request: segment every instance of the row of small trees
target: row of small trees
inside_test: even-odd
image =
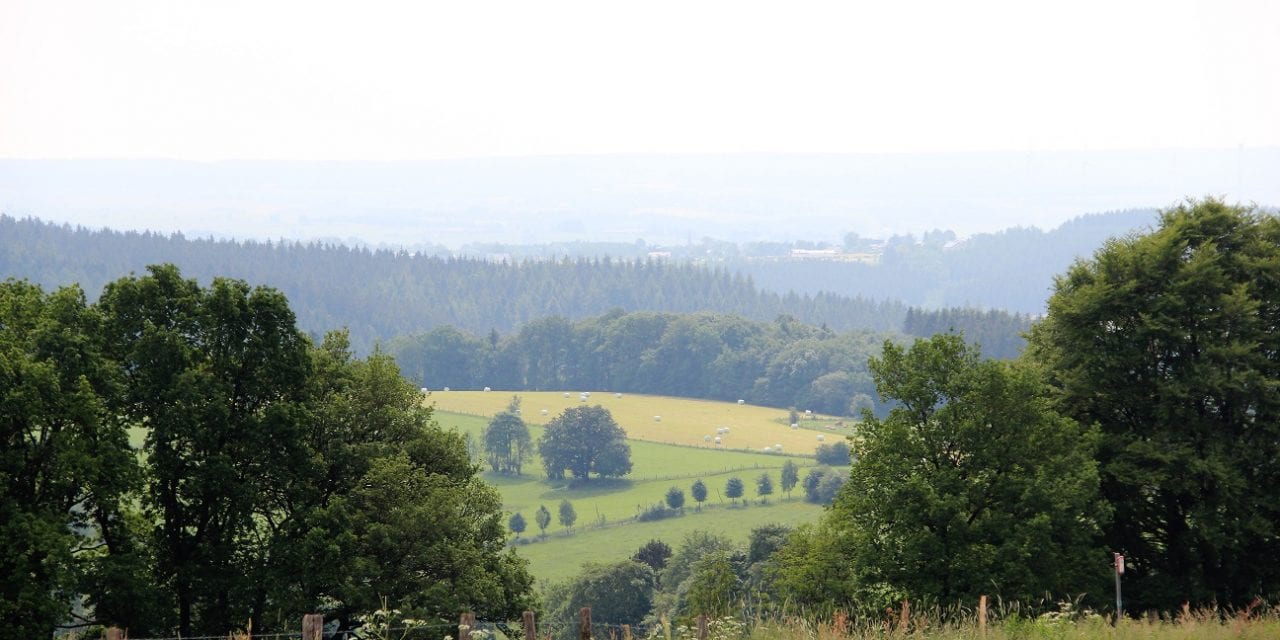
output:
[[[576,509],[568,499],[561,501],[558,510],[558,523],[571,533],[577,518]],[[545,505],[541,505],[535,513],[535,521],[540,531],[540,536],[545,538],[547,529],[551,523],[552,515]],[[527,522],[521,512],[515,512],[508,521],[508,528],[519,537],[527,528]]]

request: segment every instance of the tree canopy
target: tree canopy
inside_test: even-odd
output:
[[[499,473],[520,475],[524,463],[532,457],[533,447],[529,429],[519,414],[519,398],[514,396],[506,411],[496,414],[483,431],[483,444],[486,460],[494,473]]]
[[[1066,595],[1093,592],[1105,584],[1107,555],[1095,542],[1107,512],[1097,497],[1097,469],[1092,457],[1098,434],[1049,409],[1044,385],[1033,369],[982,359],[956,335],[940,335],[905,348],[886,342],[883,357],[871,362],[880,394],[898,403],[883,421],[867,413],[854,444],[857,459],[823,526],[833,530],[849,560],[827,570],[844,572],[844,579],[835,578],[838,598],[865,606],[887,606],[900,597],[947,603],[971,599],[994,590],[1004,598],[1029,601],[1048,593]],[[814,553],[827,554],[831,543],[813,541]],[[803,572],[805,562],[791,562]],[[802,600],[811,593],[791,594]]]
[[[1099,450],[1102,494],[1116,512],[1105,533],[1108,546],[1128,558],[1127,591],[1134,606],[1171,609],[1183,602],[1243,605],[1257,595],[1280,592],[1280,466],[1280,277],[1280,219],[1257,210],[1210,199],[1188,202],[1162,213],[1157,230],[1114,240],[1058,278],[1046,318],[1031,332],[1029,358],[1045,366],[1060,410],[1084,423],[1097,423],[1103,432]]]
[[[559,479],[564,477],[566,471],[575,479],[588,480],[593,473],[603,477],[620,477],[631,472],[630,448],[625,441],[625,433],[606,408],[595,406],[569,407],[549,423],[539,440],[538,447],[548,478]]]
[[[209,635],[252,618],[256,632],[293,628],[299,616],[325,603],[330,617],[349,629],[359,614],[380,608],[384,596],[416,618],[451,620],[463,607],[488,616],[514,615],[531,604],[531,582],[524,562],[506,549],[499,494],[480,480],[459,435],[435,425],[418,389],[402,378],[392,358],[377,352],[362,361],[352,357],[346,333],[331,333],[319,345],[297,330],[292,312],[279,291],[218,278],[205,288],[164,264],[111,283],[94,306],[75,288],[47,295],[31,285],[9,281],[0,286],[0,423],[5,441],[0,456],[0,618],[27,637],[49,637],[51,624],[64,621],[78,593],[86,595],[88,622],[119,625],[136,635]],[[142,438],[141,457],[129,445],[126,427]]]

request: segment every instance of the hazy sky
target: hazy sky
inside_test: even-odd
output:
[[[644,152],[856,152],[1274,146],[1280,139],[1280,2],[1160,1],[771,2],[481,2],[324,2],[136,0],[0,0],[0,157],[398,159],[541,154]]]

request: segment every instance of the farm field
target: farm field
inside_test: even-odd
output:
[[[781,444],[784,452],[811,455],[823,440],[833,442],[849,434],[849,420],[817,415],[807,416],[804,428],[790,429],[787,409],[705,400],[633,394],[623,394],[619,397],[612,393],[592,391],[585,403],[577,391],[567,392],[516,392],[522,400],[522,417],[529,424],[545,424],[569,407],[599,405],[609,410],[630,439],[714,449],[759,450]],[[426,401],[444,412],[490,417],[506,408],[514,393],[501,391],[432,391]],[[717,429],[728,427],[729,433],[720,434],[723,443],[719,446],[706,440],[707,436],[717,437]],[[824,433],[816,432],[819,424],[832,428]],[[838,422],[845,424],[844,428],[835,427]]]
[[[824,508],[803,501],[797,497],[790,500],[770,501],[768,505],[751,504],[745,507],[714,507],[698,512],[687,506],[684,516],[649,522],[634,522],[623,525],[589,529],[579,526],[577,532],[571,535],[549,533],[547,539],[516,547],[517,553],[529,560],[531,573],[540,581],[551,583],[563,581],[576,576],[584,562],[613,562],[628,558],[650,540],[659,539],[676,548],[687,533],[702,530],[724,536],[738,543],[746,543],[752,529],[767,524],[785,524],[791,526],[817,521]],[[538,534],[536,528],[532,528],[533,538]],[[530,530],[523,537],[530,537]]]
[[[794,489],[790,500],[780,490],[780,468],[788,458],[799,464],[801,480],[815,463],[811,458],[684,446],[627,440],[632,449],[633,473],[625,479],[598,479],[572,486],[565,482],[546,482],[536,459],[526,466],[524,476],[514,477],[484,472],[484,479],[501,492],[505,512],[521,512],[529,526],[522,537],[535,538],[540,534],[533,515],[542,504],[554,515],[545,539],[517,547],[520,555],[529,559],[534,576],[541,580],[558,581],[575,575],[584,560],[606,561],[627,558],[646,541],[657,538],[675,546],[690,531],[702,529],[745,542],[752,528],[772,522],[793,525],[818,520],[823,508],[803,501],[801,486]],[[684,516],[643,523],[633,520],[639,509],[661,502],[672,485],[685,491],[686,503]],[[488,418],[438,411],[434,416],[441,426],[467,434],[478,447]],[[576,533],[568,536],[556,519],[559,503],[567,498],[574,506],[577,514]],[[752,502],[749,506],[736,506],[723,495],[726,481],[736,475],[745,485],[744,496]],[[766,472],[774,483],[774,493],[765,505],[758,504],[755,479]],[[700,477],[708,487],[708,499],[699,513],[690,493],[690,485]],[[530,424],[531,436],[536,440],[544,428]]]

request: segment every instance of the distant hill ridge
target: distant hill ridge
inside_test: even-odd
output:
[[[303,329],[316,332],[344,326],[350,328],[354,346],[362,350],[398,335],[422,333],[435,327],[449,325],[474,332],[509,331],[529,321],[549,316],[579,319],[615,309],[675,312],[712,311],[765,321],[787,314],[802,322],[843,330],[900,331],[908,309],[901,302],[824,294],[780,294],[759,290],[747,276],[685,263],[591,259],[498,263],[475,259],[446,258],[318,244],[190,239],[177,235],[88,229],[0,215],[0,277],[24,278],[50,288],[77,282],[94,299],[106,283],[159,262],[178,264],[185,276],[205,281],[220,275],[276,287],[287,295]]]

